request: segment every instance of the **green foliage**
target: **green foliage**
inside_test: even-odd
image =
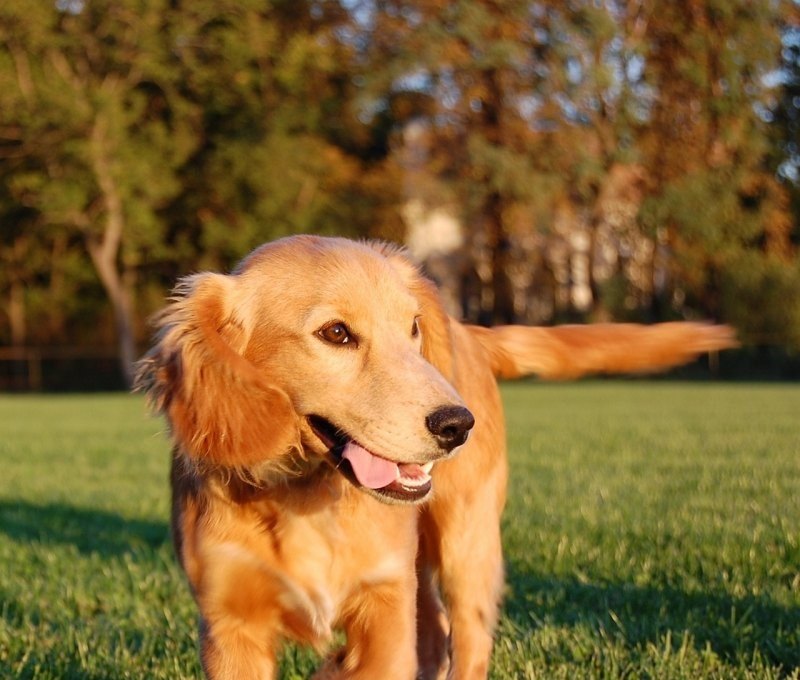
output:
[[[729,167],[686,175],[667,185],[661,195],[646,202],[641,212],[642,222],[656,230],[666,223],[673,226],[674,274],[695,305],[711,314],[725,319],[739,329],[743,342],[798,347],[798,299],[800,258],[781,257],[769,250],[769,232],[775,228],[769,223],[776,218],[770,194],[748,195],[741,177],[737,177]]]
[[[796,350],[800,348],[800,263],[795,262],[793,266],[777,258],[764,258],[746,250],[727,263],[723,271],[721,285],[723,315],[742,332],[742,339],[746,344],[783,346]]]
[[[694,8],[674,3],[653,19],[649,28],[652,38],[647,55],[650,81],[661,93],[652,106],[650,142],[642,146],[644,161],[655,170],[647,196],[640,209],[639,220],[649,235],[659,234],[672,253],[669,275],[675,283],[671,291],[683,312],[723,318],[737,325],[744,339],[793,344],[797,332],[792,310],[781,319],[800,259],[791,245],[794,218],[787,211],[787,190],[777,182],[769,162],[769,133],[764,112],[775,102],[766,81],[780,47],[779,23],[768,19],[782,6],[768,3],[710,1]]]
[[[202,266],[228,268],[257,244],[282,235],[311,231],[347,234],[380,233],[371,216],[360,209],[360,203],[394,202],[393,191],[379,197],[366,182],[368,163],[335,141],[361,126],[351,110],[354,49],[335,33],[352,18],[344,10],[311,12],[311,3],[166,3],[128,1],[38,5],[35,12],[20,6],[4,6],[0,12],[0,130],[13,132],[0,171],[6,188],[0,202],[4,220],[20,225],[4,242],[4,261],[18,251],[22,235],[34,235],[32,224],[43,227],[33,240],[39,250],[50,249],[52,229],[68,230],[67,249],[89,260],[87,250],[111,240],[112,222],[123,229],[112,263],[131,298],[138,292],[140,319],[152,312],[150,285],[163,292],[177,276]],[[41,290],[54,307],[60,290],[45,279]],[[37,284],[35,271],[20,273],[30,287]],[[23,205],[29,212],[24,221],[13,212]],[[137,276],[142,283],[135,290],[130,283]],[[34,341],[52,341],[45,333]]]
[[[797,677],[800,645],[800,527],[795,509],[798,484],[796,421],[797,386],[656,383],[635,381],[562,385],[527,383],[504,386],[512,472],[503,529],[508,582],[490,678],[762,678]],[[153,678],[200,677],[196,632],[196,610],[172,553],[168,530],[168,446],[161,421],[147,417],[142,399],[123,395],[0,398],[0,456],[5,464],[0,490],[0,676],[20,678],[148,677]],[[292,647],[285,653],[280,676],[286,680],[309,677],[317,659]]]
[[[268,239],[300,232],[403,238],[402,205],[410,196],[458,210],[472,258],[491,263],[492,283],[505,281],[505,269],[532,264],[511,262],[498,246],[535,243],[530,260],[544,262],[581,230],[598,257],[611,247],[618,262],[629,259],[628,244],[644,241],[663,254],[664,264],[637,262],[638,279],[621,265],[601,280],[590,266],[591,310],[556,309],[554,315],[572,316],[616,309],[606,290],[639,304],[638,316],[719,316],[731,312],[749,338],[765,336],[742,302],[789,287],[798,261],[797,186],[789,181],[797,162],[798,3],[787,0],[704,0],[698,3],[510,1],[499,4],[487,0],[352,2],[95,0],[87,2],[4,3],[0,13],[0,294],[17,311],[0,315],[0,342],[23,335],[27,343],[86,343],[114,332],[101,300],[129,297],[138,340],[146,334],[144,321],[177,276],[202,268],[228,269],[251,248]],[[410,120],[420,124],[425,136],[411,180],[404,134]],[[791,320],[779,329],[779,298],[769,297],[771,338],[795,337]],[[625,200],[635,204],[629,225],[611,225]],[[499,285],[485,298],[510,307]],[[613,244],[603,230],[627,231]],[[105,247],[105,271],[97,255]],[[742,293],[746,280],[757,289]]]

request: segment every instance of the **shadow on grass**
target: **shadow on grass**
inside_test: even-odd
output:
[[[46,544],[73,545],[83,554],[97,553],[103,556],[117,556],[142,548],[153,549],[159,547],[170,540],[168,524],[164,522],[125,518],[112,512],[90,508],[83,508],[61,503],[36,504],[20,500],[0,499],[0,532],[16,541],[28,541]]]
[[[688,633],[697,649],[702,650],[709,647],[721,658],[733,662],[749,661],[759,655],[770,664],[783,666],[784,671],[800,667],[800,607],[778,605],[769,598],[754,596],[736,597],[720,592],[689,592],[670,586],[639,586],[628,583],[587,583],[579,579],[561,578],[531,573],[512,561],[507,564],[508,591],[503,612],[521,631],[532,631],[544,624],[569,627],[580,626],[617,637],[630,647],[644,647],[649,643],[663,646],[665,636],[670,633],[673,646],[678,647],[684,634]]]

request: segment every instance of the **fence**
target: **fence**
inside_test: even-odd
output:
[[[122,374],[116,348],[96,347],[0,347],[0,391],[89,391],[125,389],[125,381]]]
[[[122,374],[117,349],[109,347],[0,347],[0,392],[46,391],[50,392],[77,391],[107,391],[128,389]],[[766,380],[800,380],[800,352],[763,344],[706,356],[689,366],[671,370],[668,377],[692,379],[710,376],[725,379]]]

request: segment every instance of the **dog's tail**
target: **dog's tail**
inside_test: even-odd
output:
[[[500,326],[492,328],[468,327],[469,331],[488,353],[495,376],[502,378],[515,378],[527,375],[536,375],[548,379],[570,379],[593,373],[647,373],[661,371],[690,361],[702,354],[738,346],[734,330],[729,326],[695,322],[671,322],[651,325],[605,323],[590,325],[571,325],[551,327]]]

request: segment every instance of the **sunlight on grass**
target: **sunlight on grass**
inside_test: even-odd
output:
[[[800,537],[795,495],[800,487],[800,451],[796,415],[798,389],[793,386],[688,385],[669,383],[597,383],[577,385],[507,385],[505,391],[509,424],[512,479],[504,529],[509,584],[505,615],[495,658],[496,677],[540,677],[543,667],[551,677],[767,677],[800,665]]]
[[[800,663],[800,519],[796,497],[800,488],[799,386],[694,384],[636,381],[565,384],[518,383],[505,386],[512,474],[504,530],[508,586],[491,672],[492,678],[763,678],[797,676]],[[0,461],[0,677],[49,678],[145,677],[158,678],[199,677],[194,607],[172,553],[168,530],[168,447],[161,422],[147,416],[141,399],[124,395],[0,397]],[[283,659],[282,678],[307,678],[313,668],[314,656],[290,647]]]

